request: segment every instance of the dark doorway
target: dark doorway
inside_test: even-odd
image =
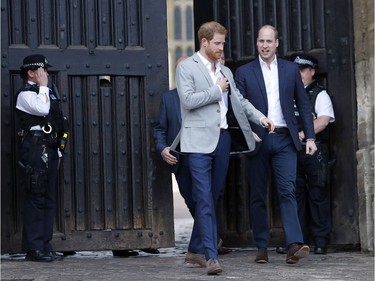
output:
[[[338,2],[333,0],[302,1],[194,1],[195,31],[204,22],[214,20],[218,21],[228,29],[226,49],[226,63],[234,73],[237,67],[252,60],[256,57],[256,38],[258,29],[265,24],[275,25],[279,32],[279,43],[278,54],[282,57],[288,58],[292,52],[306,52],[314,54],[320,61],[319,77],[330,93],[335,110],[336,122],[332,129],[331,148],[333,156],[337,161],[332,172],[331,194],[333,227],[331,238],[331,244],[345,245],[355,245],[359,243],[357,194],[356,189],[356,157],[355,152],[357,147],[356,132],[356,99],[354,73],[352,12],[352,2],[347,0]],[[252,236],[249,221],[248,189],[246,179],[245,159],[240,155],[232,158],[221,214],[222,220],[221,232],[225,233],[225,241],[234,245],[247,245],[252,242]],[[282,226],[275,194],[271,191],[269,198],[271,231],[271,245],[279,245],[283,243]]]

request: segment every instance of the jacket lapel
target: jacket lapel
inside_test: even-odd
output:
[[[284,69],[285,65],[282,60],[280,60],[278,59],[277,61],[279,81],[279,96],[280,102],[282,105],[282,100],[285,87],[286,79],[284,77],[284,73],[285,73]]]
[[[208,71],[206,67],[197,54],[198,53],[194,53],[192,57],[193,57],[193,60],[197,63],[197,67],[198,69],[206,79],[210,86],[213,86],[213,83]]]
[[[261,95],[263,100],[265,104],[267,109],[267,114],[268,112],[268,105],[267,94],[264,80],[263,75],[261,68],[260,63],[258,58],[256,58],[254,62],[255,63],[253,69],[259,87],[261,91]]]
[[[173,105],[175,109],[176,114],[177,112],[178,120],[179,124],[181,125],[182,120],[181,113],[181,108],[180,101],[177,91],[177,89],[175,89],[175,92],[173,96]]]

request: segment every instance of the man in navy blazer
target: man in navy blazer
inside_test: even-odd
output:
[[[162,94],[160,104],[158,121],[154,129],[154,137],[157,151],[158,151],[163,159],[167,164],[169,171],[175,175],[179,190],[192,216],[194,216],[194,204],[192,199],[191,186],[191,177],[187,160],[183,155],[171,154],[170,146],[180,129],[181,125],[181,117],[179,95],[178,97],[177,89],[173,89]]]
[[[295,264],[300,258],[307,257],[310,248],[304,244],[301,228],[298,218],[295,191],[297,151],[302,149],[301,142],[299,138],[296,118],[294,114],[294,100],[298,108],[306,137],[306,153],[312,155],[316,150],[314,129],[310,105],[305,92],[298,67],[293,63],[276,57],[276,50],[279,44],[277,31],[273,26],[265,25],[258,31],[257,46],[259,56],[253,61],[238,68],[235,75],[235,80],[238,88],[244,97],[248,99],[253,105],[274,122],[275,126],[274,133],[268,134],[266,130],[258,126],[252,126],[257,141],[255,150],[248,156],[249,180],[251,195],[250,204],[253,235],[258,251],[255,259],[256,263],[268,263],[268,256],[269,228],[267,210],[267,185],[269,177],[269,168],[271,164],[275,177],[275,182],[279,200],[282,220],[288,251],[286,260],[287,264]]]
[[[180,130],[181,126],[181,117],[180,100],[176,88],[162,94],[160,102],[158,120],[154,128],[154,137],[156,149],[160,154],[164,161],[168,164],[167,167],[171,173],[174,173],[180,193],[184,200],[193,218],[195,214],[195,205],[192,196],[192,181],[187,157],[182,154],[175,154],[171,153],[170,146]],[[199,241],[199,237],[198,233],[191,233],[195,237],[192,241]],[[177,65],[188,57],[184,56],[179,59],[176,64]],[[187,255],[187,263],[195,263],[195,259],[189,260]],[[201,260],[202,265],[205,266],[205,260],[197,259],[198,264]]]

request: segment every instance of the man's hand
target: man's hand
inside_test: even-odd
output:
[[[165,147],[161,153],[161,155],[164,161],[166,161],[168,164],[173,165],[177,164],[178,161],[176,157],[171,154],[170,153],[170,147],[166,147],[166,149]]]
[[[306,143],[306,154],[313,155],[317,150],[317,148],[314,140],[307,140]]]
[[[272,133],[273,132],[275,127],[272,121],[273,120],[268,119],[270,118],[264,117],[260,119],[262,120],[261,121],[262,125],[268,129],[269,133]]]
[[[225,77],[223,78],[218,78],[216,82],[217,85],[219,85],[223,92],[228,90],[229,84],[229,82],[227,78]]]
[[[261,142],[262,140],[256,133],[252,132],[253,137],[256,143],[257,142]]]
[[[299,140],[302,142],[305,137],[304,133],[305,132],[301,131],[299,133]]]

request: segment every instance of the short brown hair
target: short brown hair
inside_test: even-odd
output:
[[[219,23],[214,21],[210,21],[212,22],[207,22],[201,25],[198,31],[198,39],[200,44],[203,38],[205,38],[209,41],[211,41],[213,38],[215,33],[218,33],[226,36],[227,35],[227,31],[226,28]]]

